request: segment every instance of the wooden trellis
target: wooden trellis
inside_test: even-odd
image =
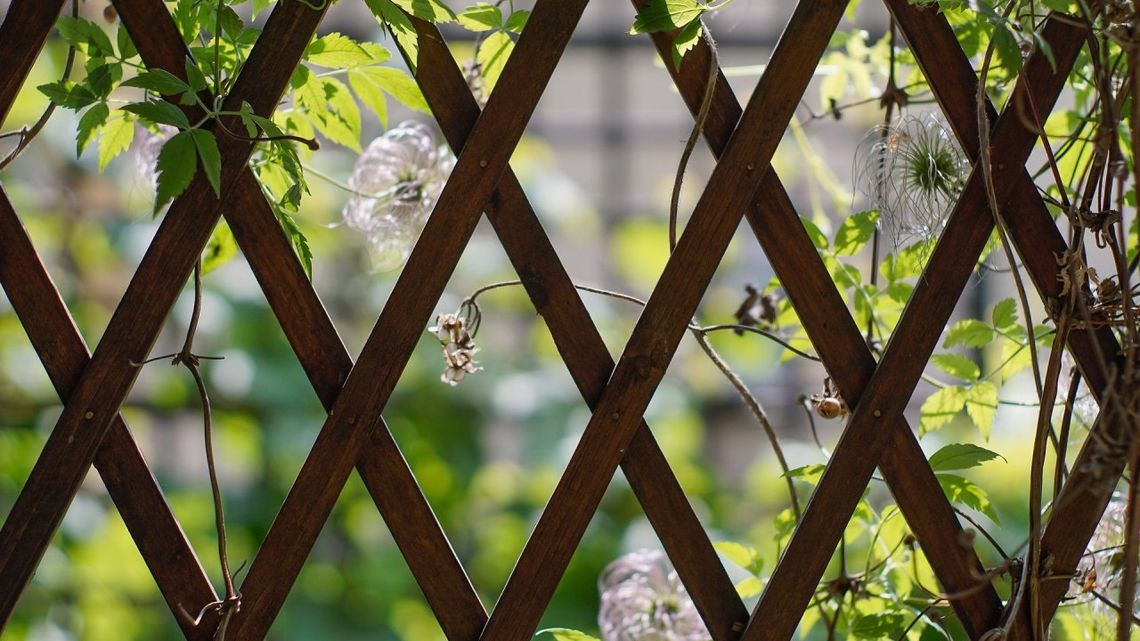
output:
[[[0,628],[7,621],[90,466],[94,463],[187,639],[209,639],[217,624],[216,614],[195,627],[182,615],[219,600],[118,411],[178,294],[223,212],[329,417],[241,585],[242,603],[226,638],[248,640],[265,638],[353,467],[362,478],[450,641],[523,641],[530,638],[617,466],[621,466],[716,641],[790,639],[875,467],[879,467],[969,635],[976,640],[999,621],[1004,607],[972,550],[961,545],[961,528],[902,413],[994,225],[980,171],[971,175],[882,358],[875,362],[769,162],[844,10],[841,0],[801,0],[747,106],[742,110],[721,74],[703,132],[719,162],[617,364],[613,362],[562,264],[507,163],[586,5],[586,0],[540,0],[482,113],[436,27],[412,17],[420,38],[416,78],[458,160],[420,239],[355,364],[343,345],[247,165],[252,143],[221,137],[223,198],[218,199],[202,174],[171,206],[95,350],[89,352],[7,196],[0,190],[0,279],[65,407],[0,533]],[[493,610],[486,612],[380,415],[483,211],[487,214],[537,310],[542,314],[593,417]],[[841,394],[854,409],[840,441],[755,611],[747,612],[642,416],[742,216],[747,219]],[[1049,301],[1061,293],[1056,259],[1066,247],[1024,167],[1036,137],[1017,116],[1029,104],[1045,120],[1087,35],[1074,18],[1049,17],[1041,33],[1055,57],[1055,69],[1039,51],[1029,56],[1005,113],[988,112],[997,195],[1013,242],[1040,295]],[[976,76],[943,15],[900,0],[886,0],[967,155],[979,157]],[[293,0],[280,1],[225,102],[230,110],[247,100],[256,112],[269,117],[325,11]],[[13,0],[0,30],[0,122],[8,112],[65,0]],[[162,0],[115,0],[114,5],[148,66],[183,76],[187,51]],[[1073,571],[1109,498],[1107,491],[1077,500],[1060,499],[1043,536],[1056,575]],[[1092,391],[1105,390],[1108,380],[1095,355],[1121,353],[1109,329],[1073,330],[1068,343]],[[691,111],[697,113],[711,53],[703,41],[672,74]],[[1065,590],[1065,581],[1044,582],[1043,616],[1050,618]],[[1064,491],[1081,486],[1093,448],[1085,444]],[[1028,638],[1028,604],[1018,614],[1013,637]],[[670,35],[653,34],[669,66]]]

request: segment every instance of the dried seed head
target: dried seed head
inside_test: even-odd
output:
[[[679,577],[664,553],[654,550],[641,550],[623,556],[607,566],[599,580],[601,603],[599,614],[599,626],[603,641],[710,641],[710,635]]]

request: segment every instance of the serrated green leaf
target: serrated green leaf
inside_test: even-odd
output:
[[[994,326],[1000,330],[1005,330],[1018,324],[1018,318],[1017,305],[1013,298],[1006,298],[995,305],[991,314],[991,318]]]
[[[235,239],[227,223],[223,219],[215,228],[202,255],[202,274],[208,273],[226,263],[238,254],[238,247]]]
[[[1000,522],[986,492],[979,486],[969,480],[957,475],[945,473],[940,473],[936,475],[947,498],[952,503],[963,505],[984,514],[996,523]]]
[[[47,97],[51,102],[61,107],[78,110],[93,104],[99,100],[93,92],[85,86],[68,81],[43,84],[36,88]]]
[[[534,636],[545,634],[552,634],[554,641],[599,641],[598,639],[581,631],[565,628],[549,628],[537,631]]]
[[[980,375],[980,370],[976,363],[966,357],[956,354],[943,353],[933,355],[930,361],[940,369],[950,375],[968,381],[976,380]]]
[[[347,86],[335,78],[321,78],[311,73],[304,85],[295,93],[300,105],[319,132],[331,141],[361,152],[359,141],[361,126],[359,109]]]
[[[183,80],[163,69],[153,69],[141,73],[123,82],[122,86],[141,88],[165,96],[176,95],[186,92],[192,92],[193,88]]]
[[[516,10],[507,18],[505,28],[509,31],[516,33],[521,33],[530,17],[532,11],[526,10]]]
[[[829,245],[829,241],[827,237],[813,221],[801,215],[800,219],[809,237],[817,249],[826,249]]]
[[[1000,23],[994,26],[992,39],[1001,67],[1007,71],[1012,77],[1020,70],[1022,63],[1021,49],[1014,35],[1004,23]]]
[[[966,400],[966,411],[974,424],[982,434],[984,438],[988,439],[990,430],[996,414],[998,399],[998,389],[994,384],[988,381],[981,381],[972,385],[967,389]]]
[[[392,67],[370,67],[359,69],[360,75],[407,107],[420,112],[430,114],[430,108],[417,83],[403,70]]]
[[[79,156],[87,146],[98,129],[102,127],[110,113],[110,111],[106,103],[97,103],[85,112],[78,122],[76,143],[76,155]]]
[[[920,410],[919,433],[923,434],[941,427],[950,421],[964,409],[966,402],[966,389],[958,386],[947,386],[931,394],[924,402]]]
[[[106,64],[96,63],[97,59],[93,59],[88,66],[87,73],[84,83],[91,91],[95,95],[100,98],[107,98],[121,78],[122,74],[122,66],[117,63],[110,63]]]
[[[231,38],[235,38],[243,31],[245,24],[235,10],[228,5],[222,4],[218,11],[217,18],[220,22],[222,32]]]
[[[182,129],[190,129],[190,124],[185,114],[177,106],[165,101],[134,103],[124,106],[122,110],[135,114],[148,123],[169,125]]]
[[[714,542],[714,549],[734,564],[757,577],[762,573],[764,564],[763,558],[755,548],[740,543],[729,541]]]
[[[695,20],[690,23],[678,33],[672,44],[672,62],[675,69],[680,67],[682,61],[685,55],[696,46],[699,41],[703,28],[703,26],[700,20]]]
[[[468,8],[458,15],[457,20],[460,25],[473,32],[481,32],[493,29],[500,29],[503,25],[503,15],[499,7],[485,2],[480,2]]]
[[[512,51],[515,43],[505,32],[495,32],[483,40],[476,54],[476,60],[480,67],[484,82],[484,90],[489,93],[493,90]]]
[[[707,9],[693,0],[650,0],[638,13],[629,34],[650,33],[664,31],[669,31],[687,26],[691,22],[698,19]]]
[[[184,66],[187,82],[193,92],[200,92],[208,89],[209,84],[204,74],[198,66],[188,57],[184,61]]]
[[[803,480],[813,485],[817,483],[824,472],[825,466],[821,464],[809,464],[803,466],[791,469],[783,476],[790,478],[795,478]]]
[[[736,591],[741,598],[750,598],[759,595],[763,589],[763,582],[758,576],[750,576],[741,580],[735,584]]]
[[[177,134],[165,143],[159,154],[157,163],[158,179],[156,198],[154,209],[156,213],[167,203],[182,193],[190,183],[196,171],[197,165],[197,155],[191,131],[184,131]]]
[[[851,215],[846,218],[837,230],[833,244],[837,255],[852,255],[858,252],[873,236],[879,216],[878,210],[868,210]]]
[[[220,185],[221,159],[216,140],[212,133],[199,129],[191,129],[190,132],[201,163],[208,180],[216,195],[220,197]]]
[[[116,34],[116,38],[120,57],[126,61],[138,55],[137,49],[134,44],[124,24],[120,24]]]
[[[307,61],[320,66],[337,69],[342,69],[371,64],[377,62],[365,48],[350,38],[339,33],[331,33],[315,39],[306,48],[305,57]]]
[[[353,91],[363,104],[377,116],[383,128],[387,129],[388,115],[386,100],[384,92],[366,73],[358,69],[350,69],[347,74],[348,81]]]
[[[988,449],[967,443],[952,443],[941,448],[929,458],[929,463],[935,472],[966,469],[979,466],[986,462],[999,458],[1005,460],[1001,455]]]
[[[101,173],[110,161],[129,147],[133,139],[135,131],[135,126],[133,121],[125,117],[121,111],[115,111],[106,121],[101,132],[98,150],[98,168]]]
[[[109,57],[114,55],[114,49],[109,38],[100,26],[91,21],[84,18],[76,18],[69,16],[64,16],[58,19],[56,25],[61,37],[71,46],[86,53],[92,57]]]
[[[851,623],[849,630],[850,635],[855,638],[868,640],[891,639],[899,638],[910,622],[911,616],[900,612],[880,612],[861,615]]]
[[[393,0],[394,3],[415,17],[437,24],[441,24],[453,22],[456,16],[452,10],[443,3],[436,0]]]
[[[312,276],[312,253],[307,238],[301,230],[292,216],[279,203],[274,208],[275,213],[307,275],[311,280]]]
[[[414,26],[406,14],[390,0],[364,0],[378,21],[388,29],[396,40],[398,45],[403,52],[409,66],[414,74],[418,59],[418,36]]]
[[[949,348],[961,345],[974,348],[984,347],[994,339],[994,333],[992,328],[984,323],[975,319],[967,319],[955,323],[949,330],[943,342],[943,348]]]

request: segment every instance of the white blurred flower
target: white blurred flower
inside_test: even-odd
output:
[[[438,146],[432,133],[424,124],[409,121],[392,128],[371,142],[357,161],[347,184],[354,191],[342,212],[346,224],[366,236],[373,271],[382,271],[398,267],[407,259],[444,185],[454,163],[453,158],[445,146]]]
[[[970,171],[970,165],[950,130],[933,114],[922,117],[906,116],[893,125],[876,127],[867,136],[856,152],[856,182],[873,207],[880,212],[880,223],[898,247],[913,239],[930,240],[938,236],[965,183]]]
[[[158,157],[164,144],[180,130],[168,125],[159,124],[158,133],[140,125],[133,140],[133,149],[136,173],[139,180],[153,191],[157,190],[158,173],[157,168]]]
[[[709,641],[711,637],[679,577],[664,553],[656,550],[641,550],[623,556],[607,566],[599,580],[601,599],[599,625],[603,641]]]

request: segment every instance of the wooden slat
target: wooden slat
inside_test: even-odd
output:
[[[139,371],[131,363],[144,361],[169,310],[205,244],[218,217],[221,204],[200,172],[185,193],[172,204],[83,374],[79,379],[29,478],[0,532],[0,584],[5,595],[21,592],[30,577],[92,462],[97,450]],[[281,60],[298,60],[323,12],[296,3],[281,3],[274,9],[259,42],[271,43],[254,48],[224,108],[235,110],[247,99],[258,114],[269,115],[285,88],[292,65]],[[252,144],[220,136],[223,193],[227,192],[252,151]]]
[[[116,416],[106,440],[95,458],[95,465],[173,613],[179,615],[179,606],[188,608],[216,599],[213,590],[187,539],[173,515],[121,416]],[[0,189],[0,282],[40,358],[60,398],[66,400],[89,358],[89,354],[81,336],[6,195]],[[21,591],[4,591],[0,612],[10,613]],[[182,616],[176,616],[188,638],[192,638],[192,629]],[[0,623],[0,630],[7,621],[6,615]]]
[[[830,275],[820,259],[775,171],[766,176],[753,206],[745,216],[824,363],[844,398],[856,403],[875,370],[875,362]],[[947,592],[969,594],[950,603],[974,639],[993,627],[1001,613],[1001,602],[992,584],[978,589],[976,578],[982,567],[973,549],[960,546],[962,529],[907,422],[901,417],[891,425],[891,440],[880,464],[884,477]],[[680,70],[671,65],[671,41],[663,34],[656,34],[653,40],[693,114],[698,113],[703,97],[710,52],[703,40],[690,52]],[[723,74],[720,75],[704,134],[715,155],[722,151],[742,111]]]
[[[382,411],[456,264],[519,139],[585,6],[585,0],[543,0],[537,4],[484,111],[473,128],[449,180],[382,313],[261,548],[242,587],[248,601],[230,629],[235,639],[259,639],[267,632],[358,457],[360,449],[374,434]]]
[[[587,404],[593,408],[615,365],[584,304],[509,166],[500,182],[493,206],[487,210],[488,217],[537,311],[542,315],[567,366]],[[743,624],[749,615],[648,426],[643,421],[620,465],[713,636],[718,641],[734,639],[740,635],[734,624]],[[418,74],[423,92],[452,148],[461,150],[480,110],[438,30],[431,24],[412,18],[417,28],[420,46]]]
[[[0,27],[0,60],[4,61],[4,73],[0,73],[0,124],[3,124],[49,33],[64,4],[64,0],[41,0],[37,2],[13,0]]]
[[[712,174],[690,222],[638,322],[578,446],[507,583],[483,635],[485,641],[523,641],[531,635],[622,456],[641,421],[642,416],[749,201],[770,165],[770,160],[845,6],[843,2],[800,2],[719,164]]]
[[[891,431],[888,423],[900,417],[954,307],[991,232],[993,223],[980,170],[972,173],[889,342],[877,370],[853,410],[853,414],[793,536],[769,582],[743,639],[789,639],[829,560],[846,523],[887,444]],[[1041,34],[1052,46],[1059,72],[1053,73],[1046,58],[1038,52],[1028,60],[1011,101],[1023,100],[1026,83],[1032,87],[1038,108],[1049,112],[1077,55],[1084,32],[1058,20],[1050,20]],[[1014,107],[1008,108],[995,125],[992,138],[993,163],[995,167],[1023,167],[1034,142],[1033,133],[1023,128]],[[997,184],[998,201],[1004,203],[1011,192],[1011,183]]]

